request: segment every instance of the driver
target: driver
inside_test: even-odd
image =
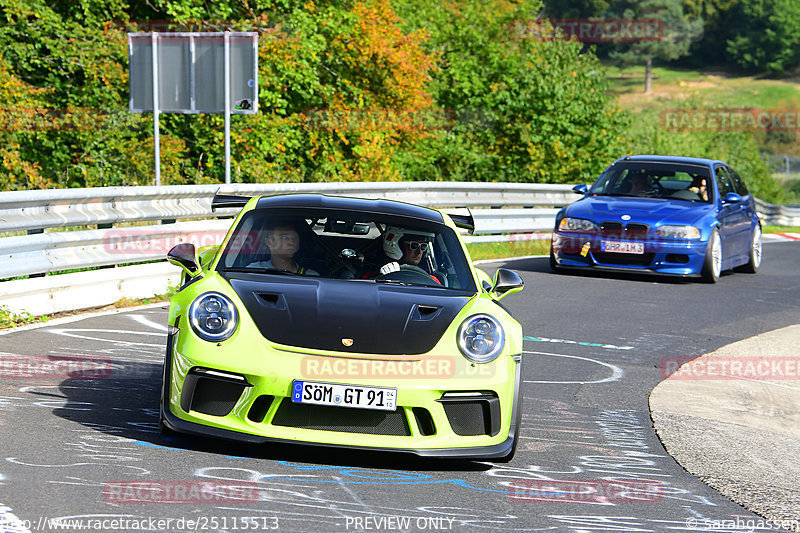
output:
[[[386,275],[401,269],[401,266],[405,265],[418,268],[428,249],[430,236],[422,234],[406,233],[400,231],[395,228],[391,228],[387,230],[384,239],[384,251],[389,258],[397,259],[382,266],[379,271],[381,275]],[[436,282],[441,284],[441,281],[436,277],[425,272],[433,278]]]
[[[644,193],[648,190],[650,186],[650,182],[647,176],[644,174],[637,173],[632,176],[631,185],[630,189],[629,194],[639,195]]]

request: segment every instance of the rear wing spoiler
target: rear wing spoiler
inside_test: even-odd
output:
[[[471,235],[475,229],[475,225],[474,218],[468,207],[466,214],[460,213],[447,213],[455,225],[459,228],[466,229]]]
[[[211,203],[212,211],[213,211],[219,208],[230,208],[234,207],[241,208],[245,206],[246,204],[252,197],[215,193]]]

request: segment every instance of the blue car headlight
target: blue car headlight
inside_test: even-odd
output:
[[[475,363],[488,363],[497,358],[504,348],[505,340],[504,330],[498,321],[488,314],[478,314],[469,317],[463,321],[459,328],[457,338],[459,349],[465,358]]]
[[[238,312],[232,301],[221,293],[213,292],[207,292],[196,298],[192,303],[189,309],[189,320],[192,328],[197,335],[204,340],[211,342],[219,342],[228,339],[236,329],[238,322]]]
[[[588,231],[592,231],[597,230],[597,225],[593,222],[589,220],[580,218],[565,217],[561,219],[558,227],[559,231],[569,232]]]
[[[687,225],[664,225],[655,230],[654,234],[661,237],[684,239],[691,239],[689,240],[699,239],[701,236],[699,229],[693,226]]]

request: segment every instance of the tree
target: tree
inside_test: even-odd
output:
[[[727,42],[727,51],[741,67],[769,72],[773,74],[779,74],[800,65],[800,3],[795,0],[740,0],[732,9],[730,20],[732,24]]]
[[[701,35],[703,30],[702,19],[696,18],[691,20],[686,18],[683,11],[682,0],[645,0],[631,8],[626,9],[623,14],[623,19],[654,19],[660,22],[661,31],[657,39],[626,43],[619,43],[610,54],[611,58],[622,64],[645,64],[645,92],[650,93],[652,82],[652,63],[654,59],[668,60],[675,60],[687,54],[691,43]]]
[[[409,27],[423,29],[431,36],[425,46],[438,53],[438,67],[433,73],[432,93],[441,122],[430,136],[422,138],[413,150],[400,153],[398,163],[404,167],[403,174],[412,179],[479,181],[508,181],[566,183],[593,180],[602,168],[624,151],[622,135],[627,116],[617,109],[607,95],[603,70],[593,52],[581,53],[582,46],[578,42],[543,38],[529,27],[536,22],[541,4],[537,1],[490,0],[486,2],[459,1],[433,3],[422,0],[398,0],[394,3]]]

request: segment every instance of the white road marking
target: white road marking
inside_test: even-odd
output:
[[[119,345],[134,346],[163,347],[163,342],[157,344],[133,342],[117,339],[113,339],[83,335],[76,333],[79,332],[86,333],[90,332],[99,333],[118,333],[124,336],[131,335],[141,335],[153,337],[160,337],[162,333],[124,330],[102,329],[52,329],[47,331],[54,334],[83,339],[112,343]]]
[[[125,315],[128,317],[142,325],[158,331],[166,333],[168,330],[167,326],[150,320],[146,317],[142,315],[132,314],[130,315]]]
[[[524,383],[553,384],[596,384],[612,382],[621,380],[624,376],[624,370],[615,365],[589,358],[571,355],[534,351],[523,351],[522,354],[543,355],[582,360],[597,364],[609,368],[613,374],[605,379],[590,381],[562,381],[528,380],[524,380]]]

